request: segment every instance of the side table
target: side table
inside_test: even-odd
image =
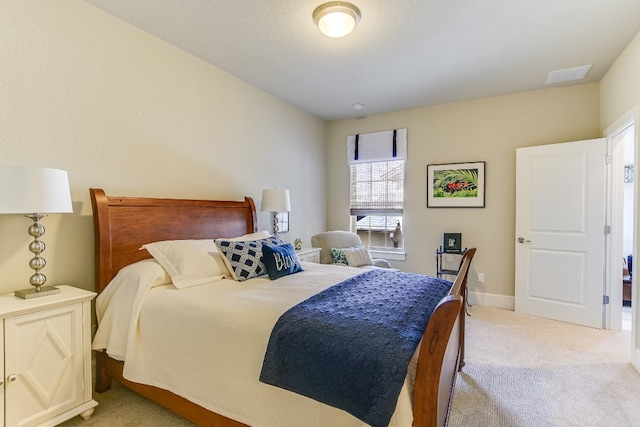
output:
[[[300,261],[305,262],[320,263],[320,254],[321,248],[307,247],[303,247],[300,249],[295,251]]]

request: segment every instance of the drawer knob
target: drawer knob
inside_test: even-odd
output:
[[[14,374],[7,376],[8,381],[11,382],[15,381],[17,378],[18,377]]]

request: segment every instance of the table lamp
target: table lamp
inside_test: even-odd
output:
[[[67,172],[62,170],[47,168],[15,167],[0,167],[0,214],[23,214],[34,222],[28,229],[28,233],[35,239],[29,244],[29,250],[35,255],[28,264],[35,272],[30,278],[30,283],[34,288],[15,291],[15,296],[25,299],[60,293],[59,289],[52,286],[44,286],[47,277],[39,271],[45,267],[46,263],[40,254],[47,248],[40,238],[46,230],[39,221],[51,213],[69,213],[73,212]]]
[[[278,235],[278,221],[277,214],[280,212],[287,212],[291,211],[289,193],[289,189],[265,189],[262,193],[261,211],[266,211],[273,212],[273,218],[274,234]]]

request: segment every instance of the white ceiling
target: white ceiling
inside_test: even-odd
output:
[[[351,0],[362,12],[362,19],[353,33],[343,39],[333,39],[322,35],[312,21],[312,12],[323,0],[86,0],[92,4],[273,94],[322,119],[339,119],[544,88],[548,72],[555,70],[594,64],[582,83],[599,81],[617,57],[640,29],[640,0]],[[352,107],[357,101],[365,107],[358,111]]]

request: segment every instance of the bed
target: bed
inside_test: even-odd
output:
[[[121,197],[107,196],[102,189],[90,189],[93,210],[95,237],[96,291],[101,295],[120,271],[127,267],[151,258],[150,252],[139,249],[150,242],[210,239],[239,236],[257,232],[257,220],[254,202],[248,197],[241,201],[218,201]],[[242,399],[231,408],[208,404],[194,397],[190,390],[173,392],[161,380],[147,379],[143,381],[132,380],[121,357],[113,357],[106,351],[96,351],[96,392],[105,392],[114,380],[201,426],[302,425],[294,413],[306,413],[320,420],[335,420],[335,425],[364,425],[361,421],[342,411],[297,394],[258,382],[258,374],[248,373],[256,379],[237,379],[251,384],[246,386],[265,391],[265,406],[261,407],[262,393]],[[468,269],[476,249],[469,249],[462,259],[459,273],[446,296],[441,299],[431,314],[413,360],[415,371],[408,391],[405,383],[395,412],[410,411],[410,417],[399,416],[397,425],[430,426],[446,425],[457,371],[464,364],[464,314],[463,305]],[[170,285],[159,286],[141,300],[138,329],[146,327],[146,313],[155,303],[167,306],[170,313],[178,304],[177,299],[168,304],[160,299],[162,295],[187,295],[192,292],[200,300],[208,298],[207,292],[222,292],[233,287],[222,280],[215,286],[195,286],[186,290],[177,291]],[[189,355],[203,353],[200,359],[194,359],[196,366],[214,365],[212,355],[202,351],[202,337],[194,330],[182,332],[180,350]],[[350,268],[314,265],[303,263],[306,271],[296,276],[312,281],[326,274],[325,268],[339,269],[331,274],[341,278],[351,278]],[[162,368],[176,373],[181,366],[171,366],[161,355],[165,349],[150,346],[139,351],[150,353],[137,364],[154,364],[161,360]],[[199,381],[195,386],[203,393],[224,398],[227,390],[211,387],[208,381]],[[288,277],[274,281],[290,294],[307,286],[289,285]],[[263,278],[246,281],[248,288],[264,289]],[[255,352],[254,338],[247,338],[242,343]],[[177,322],[166,320],[166,333]],[[277,420],[278,414],[284,414],[284,420]],[[307,298],[301,290],[300,300]],[[190,343],[187,338],[192,336],[195,341]],[[182,309],[175,308],[179,316]],[[264,353],[252,357],[264,357]]]

